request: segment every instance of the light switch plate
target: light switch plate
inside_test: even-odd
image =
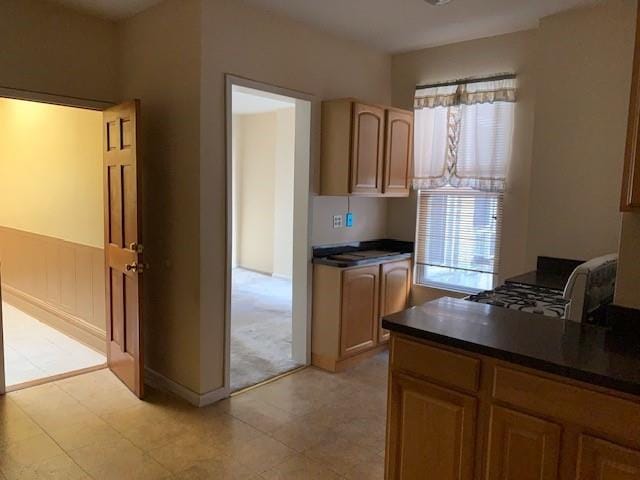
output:
[[[334,215],[333,218],[333,228],[342,228],[343,226],[343,216],[341,215]]]
[[[345,226],[348,228],[352,228],[354,225],[354,216],[352,212],[347,212],[345,216]]]

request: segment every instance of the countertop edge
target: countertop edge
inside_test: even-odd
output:
[[[588,384],[607,388],[640,397],[640,385],[593,372],[556,364],[546,360],[464,340],[453,337],[402,325],[382,319],[382,328],[412,337],[429,341],[465,351],[482,355],[515,364],[524,367],[556,375]]]

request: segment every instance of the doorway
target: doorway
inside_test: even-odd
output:
[[[0,97],[0,210],[0,261],[5,379],[7,390],[14,390],[70,374],[104,367],[106,363],[105,341],[104,250],[102,130],[102,112],[93,110]]]
[[[142,273],[148,267],[144,261],[142,238],[142,159],[138,157],[140,102],[135,100],[118,104],[0,87],[1,114],[7,115],[2,121],[0,160],[0,264],[0,352],[0,393],[51,381],[107,366],[136,396],[143,397]],[[33,365],[43,372],[27,372],[33,378],[26,378],[20,370],[26,366],[29,371]]]
[[[308,280],[310,250],[308,246],[309,166],[310,151],[311,99],[299,94],[241,79],[228,77],[227,116],[228,134],[228,291],[226,388],[230,393],[252,386],[294,369],[308,364],[309,338]]]

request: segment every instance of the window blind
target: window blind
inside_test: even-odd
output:
[[[421,283],[442,287],[456,287],[456,289],[479,290],[492,288],[494,276],[499,272],[499,251],[503,204],[503,194],[483,192],[467,189],[442,188],[437,190],[419,190],[418,199],[416,261],[417,265],[416,278]]]

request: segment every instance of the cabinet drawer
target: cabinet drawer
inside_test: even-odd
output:
[[[640,422],[628,422],[633,418],[640,418],[640,404],[629,400],[599,392],[499,366],[496,366],[494,373],[493,398],[497,400],[535,412],[620,438],[627,439],[636,443],[640,440]]]
[[[416,342],[400,337],[393,337],[391,362],[392,368],[417,374],[436,381],[442,384],[453,386],[468,391],[479,391],[480,360]]]

